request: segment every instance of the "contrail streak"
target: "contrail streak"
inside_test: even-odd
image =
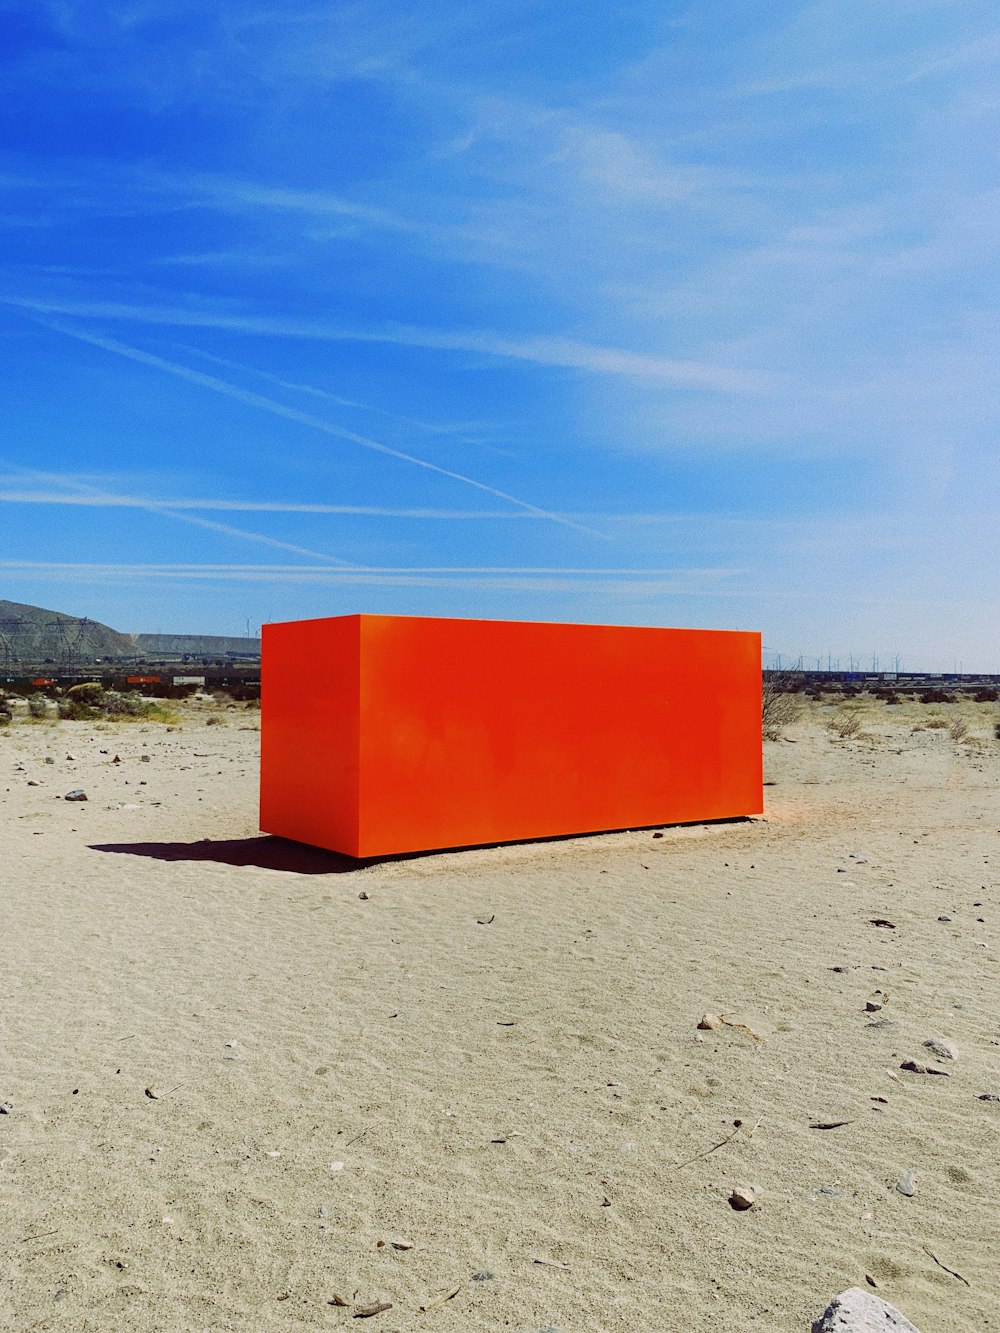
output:
[[[254,392],[242,389],[228,382],[132,347],[109,337],[88,333],[61,323],[22,311],[26,317],[43,326],[84,343],[98,347],[138,363],[155,368],[202,387],[339,439],[344,439],[361,446],[457,481],[510,503],[532,514],[593,536],[604,536],[559,514],[549,511],[492,486],[358,434]]]

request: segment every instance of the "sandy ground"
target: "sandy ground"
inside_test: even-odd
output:
[[[766,748],[768,810],[763,820],[437,855],[361,868],[257,835],[254,719],[233,711],[217,726],[188,715],[179,731],[144,725],[16,724],[0,732],[0,1100],[12,1106],[0,1119],[0,1327],[20,1330],[315,1330],[351,1327],[359,1307],[386,1302],[372,1329],[742,1333],[746,1330],[805,1330],[836,1292],[869,1279],[925,1332],[1000,1329],[1000,1103],[978,1099],[1000,1091],[1000,744],[992,738],[997,706],[966,707],[974,742],[916,726],[955,708],[868,706],[860,738],[832,739],[820,707]],[[957,1043],[957,1060],[937,1060],[921,1043],[940,1036]],[[757,1204],[739,1213],[727,1201],[735,1185],[751,1186]],[[902,1071],[907,1057],[948,1069],[950,1078]],[[706,1010],[731,1020],[713,1031],[696,1030]],[[904,1171],[916,1177],[913,1198],[895,1189]],[[57,799],[80,786],[88,803]]]

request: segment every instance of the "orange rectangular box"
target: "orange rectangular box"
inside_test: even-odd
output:
[[[758,814],[763,808],[761,721],[761,639],[757,633],[367,615],[352,615],[263,626],[262,640],[262,750],[260,824],[263,831],[361,858],[426,850]]]

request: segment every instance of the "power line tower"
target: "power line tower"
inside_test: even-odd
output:
[[[20,665],[19,640],[24,628],[24,619],[18,616],[0,619],[0,650],[3,654],[4,668],[8,672]]]

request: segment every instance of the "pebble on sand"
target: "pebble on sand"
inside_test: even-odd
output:
[[[916,1327],[897,1309],[878,1297],[855,1286],[835,1297],[819,1320],[812,1324],[812,1333],[890,1333],[895,1330],[899,1333],[918,1333]]]
[[[939,1060],[957,1060],[959,1052],[956,1044],[950,1039],[939,1037],[930,1037],[923,1042],[923,1046],[934,1054]]]

